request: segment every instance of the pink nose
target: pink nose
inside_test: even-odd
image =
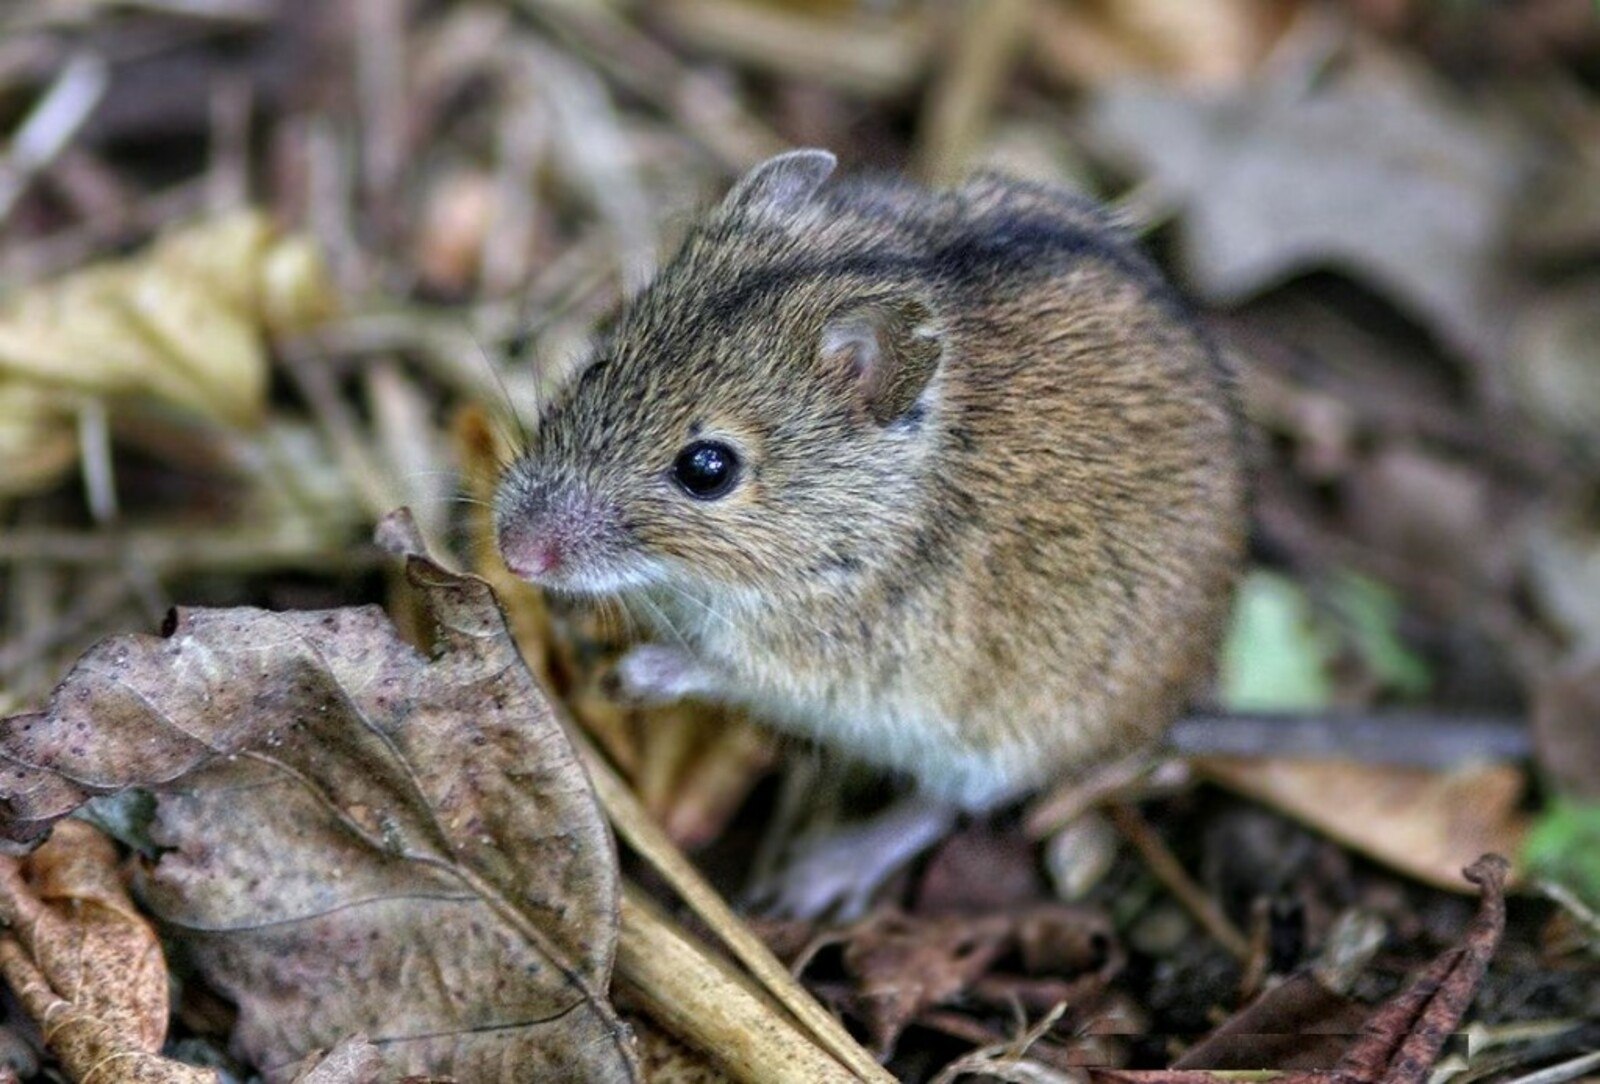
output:
[[[563,564],[561,548],[555,539],[548,537],[539,537],[527,531],[514,530],[503,533],[500,540],[500,548],[507,568],[514,574],[523,579],[536,579],[556,571]]]

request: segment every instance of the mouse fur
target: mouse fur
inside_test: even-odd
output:
[[[507,565],[557,591],[618,596],[657,638],[624,661],[635,687],[742,703],[775,725],[912,777],[928,796],[981,810],[1156,738],[1209,674],[1243,552],[1246,524],[1242,426],[1231,373],[1170,285],[1093,203],[1050,188],[986,174],[945,192],[882,179],[831,179],[832,155],[800,150],[757,166],[694,229],[649,287],[624,306],[587,363],[555,397],[500,483],[495,515]],[[698,501],[673,480],[676,458],[689,443],[719,440],[738,455],[738,482],[724,498]]]

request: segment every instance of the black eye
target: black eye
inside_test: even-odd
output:
[[[739,463],[735,451],[725,444],[711,441],[698,441],[687,446],[678,456],[673,466],[673,477],[686,493],[698,499],[709,500],[725,496],[733,487],[739,474]]]

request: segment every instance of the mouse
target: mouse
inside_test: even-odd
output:
[[[510,571],[557,594],[618,598],[651,632],[617,667],[623,689],[642,700],[700,698],[744,707],[769,725],[909,779],[928,806],[983,813],[1156,740],[1211,674],[1247,538],[1244,423],[1232,371],[1176,290],[1105,210],[1078,194],[989,172],[937,191],[896,177],[836,177],[837,158],[821,148],[783,153],[751,169],[693,227],[650,284],[623,304],[570,378],[549,399],[498,483],[493,512],[500,552]]]

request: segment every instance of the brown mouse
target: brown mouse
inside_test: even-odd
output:
[[[658,637],[623,660],[625,682],[643,695],[704,697],[746,704],[772,724],[913,777],[925,795],[980,810],[1155,738],[1178,714],[1211,666],[1241,558],[1246,525],[1241,424],[1229,371],[1160,274],[1095,206],[1066,193],[989,175],[944,192],[888,181],[829,181],[834,156],[809,149],[779,156],[752,170],[698,226],[652,284],[622,310],[588,362],[549,405],[500,485],[495,509],[502,553],[513,572],[558,591],[620,596]]]

